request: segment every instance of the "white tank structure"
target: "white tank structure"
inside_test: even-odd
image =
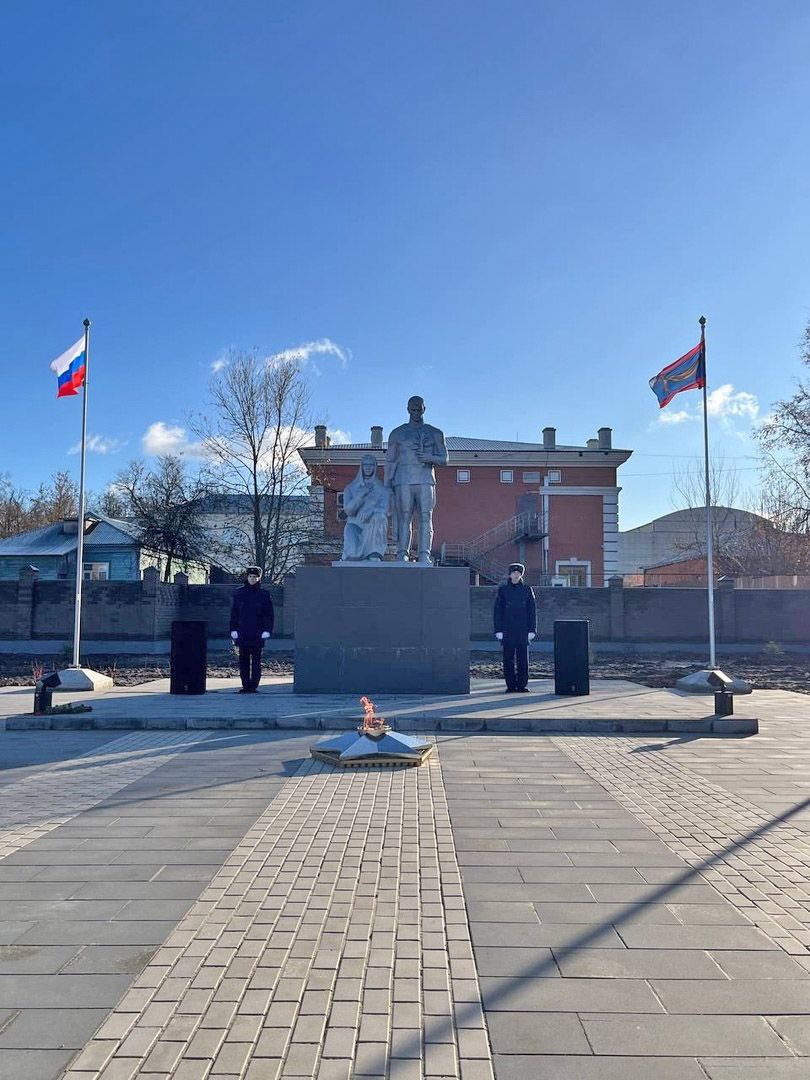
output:
[[[364,695],[360,700],[364,710],[364,720],[356,730],[321,741],[310,748],[311,757],[341,767],[369,767],[420,766],[434,751],[434,744],[422,738],[407,735],[394,731],[384,718],[377,715],[374,704]]]

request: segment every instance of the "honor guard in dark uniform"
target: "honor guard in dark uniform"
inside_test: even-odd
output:
[[[498,587],[494,608],[494,623],[495,637],[502,643],[503,657],[503,669],[507,692],[528,692],[528,643],[536,637],[536,606],[532,589],[523,581],[524,567],[521,563],[514,563],[509,566],[508,580]]]
[[[271,637],[274,621],[274,608],[269,594],[261,588],[262,569],[256,566],[246,568],[246,584],[237,590],[233,598],[230,620],[231,638],[238,645],[240,674],[242,685],[241,693],[256,693],[261,677],[261,660],[264,643]]]

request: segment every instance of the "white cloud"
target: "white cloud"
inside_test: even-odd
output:
[[[338,445],[342,444],[344,445],[353,443],[351,433],[342,429],[335,429],[329,428],[327,433],[333,444]]]
[[[303,366],[309,363],[316,374],[320,374],[319,368],[313,363],[311,358],[317,355],[334,356],[340,361],[341,367],[345,368],[351,356],[350,350],[344,348],[327,338],[322,338],[317,340],[306,342],[294,347],[283,350],[268,357],[268,363],[272,364],[291,360],[299,363]]]
[[[115,453],[124,443],[122,440],[97,434],[92,434],[87,437],[86,447],[89,452],[101,454]],[[68,454],[72,455],[79,454],[81,450],[81,440],[68,449]]]
[[[709,392],[707,398],[707,406],[709,415],[719,417],[745,417],[752,421],[756,419],[759,413],[759,403],[756,396],[746,391],[735,391],[732,384],[726,383]]]
[[[227,358],[221,357],[216,359],[211,363],[210,368],[213,373],[216,374],[222,371],[228,364]]]
[[[676,425],[690,420],[697,419],[697,416],[691,414],[686,410],[675,410],[668,413],[665,408],[659,413],[658,422],[664,425]]]
[[[156,421],[148,427],[142,438],[142,445],[145,453],[156,456],[169,455],[182,455],[188,457],[206,457],[202,443],[196,443],[189,440],[186,429],[180,426],[167,424],[162,421]]]
[[[749,420],[752,424],[759,416],[759,402],[754,394],[742,390],[736,391],[732,383],[726,383],[709,392],[707,396],[707,408],[709,416],[722,422],[726,428],[732,427],[735,419]],[[689,401],[685,397],[678,400],[684,402],[684,407],[676,410],[667,408],[662,409],[657,418],[657,424],[670,426],[692,421],[696,421],[702,419],[702,403],[700,394],[689,394]]]

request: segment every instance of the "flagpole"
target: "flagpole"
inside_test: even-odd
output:
[[[707,545],[707,588],[709,644],[709,667],[713,670],[716,666],[714,600],[713,538],[712,513],[710,479],[707,399],[707,373],[705,332],[706,318],[701,315],[699,322],[701,329],[701,339],[703,363],[703,406],[705,473],[705,494]]]
[[[79,497],[77,528],[77,555],[72,668],[79,668],[81,621],[85,510],[85,480],[88,384],[89,378],[89,338],[90,320],[85,318],[83,322],[84,328],[84,336],[85,368],[83,384],[82,428]]]

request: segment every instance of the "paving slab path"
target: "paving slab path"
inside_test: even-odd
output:
[[[752,695],[762,734],[741,740],[679,735],[437,734],[437,755],[420,770],[338,771],[307,756],[312,734],[292,731],[4,732],[0,738],[0,1077],[16,1080],[120,1080],[125,1077],[230,1080],[278,1077],[495,1080],[806,1080],[810,1075],[810,748],[806,697],[765,690]]]

